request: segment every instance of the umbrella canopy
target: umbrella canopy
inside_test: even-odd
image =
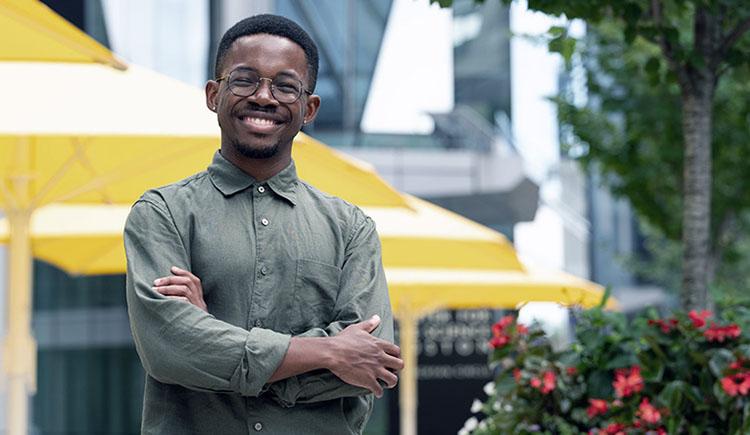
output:
[[[512,247],[502,235],[424,201],[406,196],[410,208],[365,207],[364,211],[375,220],[382,243],[383,257],[393,308],[396,313],[405,310],[430,311],[439,308],[465,309],[487,307],[514,308],[525,302],[540,301],[554,301],[569,305],[594,306],[601,300],[603,289],[596,284],[564,273],[527,272],[520,263]],[[125,273],[126,267],[122,236],[130,206],[62,205],[56,204],[41,208],[33,215],[30,227],[34,257],[74,274],[104,274]],[[0,222],[0,244],[8,241],[8,222],[4,218]]]
[[[0,94],[14,103],[0,106],[0,168],[0,178],[23,177],[28,181],[22,192],[10,189],[0,192],[0,207],[27,206],[34,208],[51,202],[132,204],[148,187],[168,184],[204,169],[219,145],[220,134],[215,115],[206,108],[204,95],[201,90],[143,68],[132,66],[123,72],[102,65],[47,63],[0,62]],[[401,195],[381,179],[369,164],[344,156],[301,133],[295,142],[294,153],[300,176],[320,189],[361,205],[404,207],[405,203]]]
[[[115,57],[111,52],[37,0],[3,0],[0,4],[0,40],[4,41],[0,46],[0,60],[93,63],[103,63],[119,69],[125,69],[126,65]]]

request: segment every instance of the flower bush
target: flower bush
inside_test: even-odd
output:
[[[514,316],[505,316],[493,326],[489,345],[492,350],[490,363],[496,370],[496,380],[485,387],[486,402],[475,401],[471,412],[479,414],[459,433],[486,434],[526,433],[611,435],[654,434],[750,434],[750,341],[745,333],[750,325],[750,309],[738,306],[723,311],[721,316],[705,311],[675,314],[661,319],[654,310],[629,321],[622,313],[609,312],[599,308],[575,312],[576,330],[574,344],[562,351],[554,350],[544,332],[536,326],[528,327],[517,323]]]

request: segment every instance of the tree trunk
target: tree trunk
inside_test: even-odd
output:
[[[707,74],[700,77],[696,77],[690,90],[683,90],[683,132],[685,149],[684,172],[683,239],[683,274],[681,304],[685,310],[707,308],[710,304],[708,290],[709,278],[711,209],[712,169],[711,149],[713,102],[715,79]]]

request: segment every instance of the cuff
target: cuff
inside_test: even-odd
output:
[[[232,385],[236,386],[235,390],[244,396],[256,397],[265,390],[264,387],[283,360],[290,344],[291,336],[267,329],[253,328],[249,332],[245,344],[245,350],[244,355],[232,378]]]

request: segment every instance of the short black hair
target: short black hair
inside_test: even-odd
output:
[[[307,32],[295,22],[285,17],[271,14],[261,14],[246,18],[238,22],[225,32],[217,48],[214,71],[214,77],[218,78],[227,53],[234,42],[241,37],[257,34],[269,34],[286,38],[297,44],[304,50],[308,67],[307,75],[309,89],[311,92],[315,89],[319,65],[318,47]]]

